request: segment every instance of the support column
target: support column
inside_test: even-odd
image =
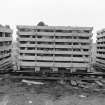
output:
[[[87,69],[87,72],[91,72],[91,68],[89,66]]]
[[[57,72],[58,70],[58,68],[56,67],[51,68],[53,69],[53,72]]]
[[[40,67],[35,67],[35,72],[40,71]]]
[[[18,65],[17,64],[17,69],[20,70],[20,66]]]
[[[75,72],[76,70],[77,69],[73,67],[72,69],[71,67],[71,72]]]
[[[5,37],[5,32],[1,33],[3,34],[3,37]]]

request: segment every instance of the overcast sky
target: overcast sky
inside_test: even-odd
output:
[[[93,39],[95,43],[96,37],[96,31],[101,29],[104,28],[105,28],[105,0],[0,0],[0,24],[4,24],[2,25],[8,24],[12,27],[11,28],[15,29],[15,25],[21,25],[19,24],[26,25],[35,25],[40,21],[44,21],[46,24],[51,25],[74,26],[89,26],[94,27],[94,29],[93,34],[94,32]],[[14,34],[14,39],[15,37],[15,32]]]

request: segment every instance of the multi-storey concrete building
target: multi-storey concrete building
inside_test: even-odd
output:
[[[7,70],[11,69],[12,65],[11,53],[12,47],[12,31],[9,26],[4,26],[0,25],[0,70],[2,71],[3,70]]]
[[[80,27],[62,26],[49,26],[45,25],[41,26],[37,25],[38,26],[30,26],[18,25],[17,28],[18,31],[17,32],[18,38],[17,36],[18,44],[18,52],[19,56],[18,61],[18,69],[21,70],[31,70],[35,71],[44,70],[60,71],[65,70],[73,72],[73,71],[80,70],[90,71],[91,55],[91,50],[92,38],[91,40],[92,34],[92,27]]]
[[[97,68],[100,68],[97,70],[103,70],[101,69],[105,70],[105,29],[103,29],[97,32],[97,39],[96,44],[97,50],[96,48],[97,52],[96,59],[96,64]]]

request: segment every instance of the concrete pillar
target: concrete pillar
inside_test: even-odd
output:
[[[71,68],[71,72],[75,72],[76,70],[76,68]]]
[[[53,72],[57,72],[58,70],[58,68],[57,67],[53,67]]]
[[[87,72],[91,72],[91,68],[89,66],[87,69]]]
[[[1,33],[3,34],[3,37],[5,37],[5,32]]]
[[[17,69],[20,70],[20,66],[18,65],[17,64]]]
[[[35,67],[35,72],[40,71],[40,67]]]

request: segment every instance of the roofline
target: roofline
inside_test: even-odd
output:
[[[78,30],[82,30],[80,29],[84,30],[82,29],[89,30],[93,30],[93,27],[87,27],[73,26],[46,26],[48,25],[44,26],[40,26],[34,25],[36,26],[31,25],[33,26],[29,25],[16,25],[17,30],[18,29],[23,28],[30,28],[35,29],[40,28],[44,29],[43,28],[56,29],[54,28],[59,29],[59,28],[61,29],[65,29]]]

